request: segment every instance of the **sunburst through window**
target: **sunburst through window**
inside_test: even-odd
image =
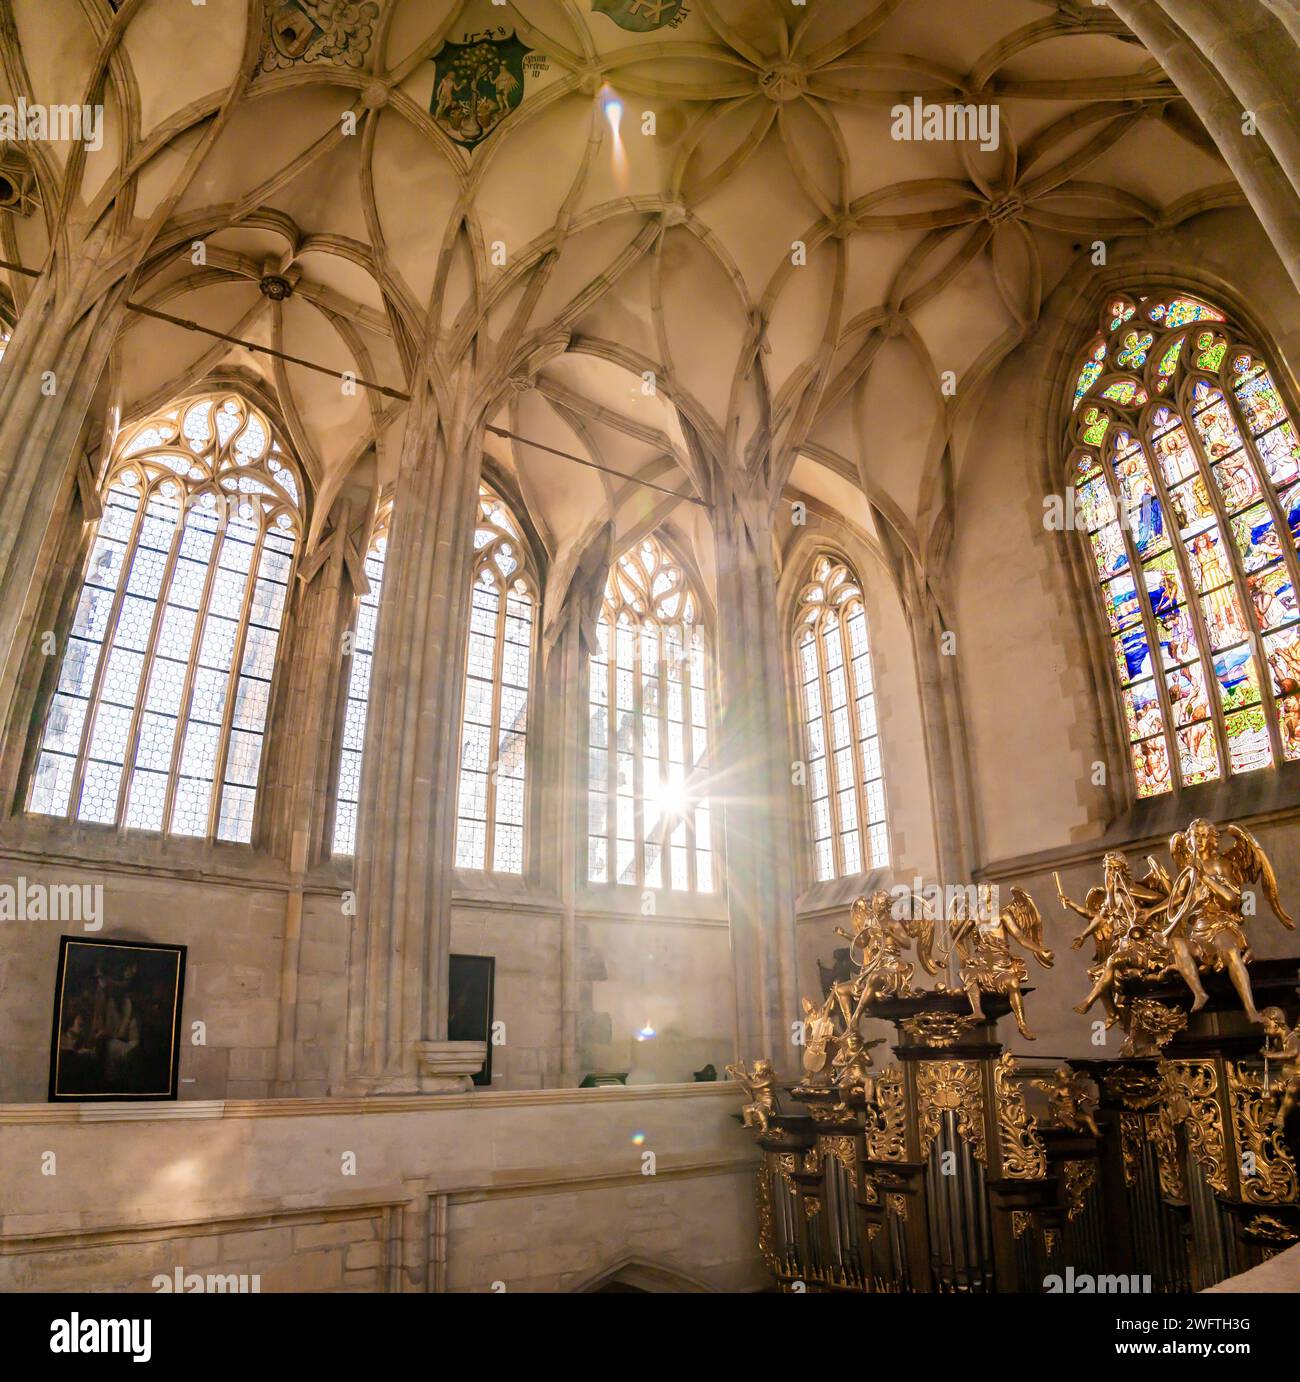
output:
[[[1255,342],[1220,309],[1182,293],[1154,291],[1111,298],[1078,374],[1068,432],[1068,460],[1074,523],[1084,534],[1105,618],[1137,794],[1143,798],[1300,758],[1300,611],[1296,603],[1297,539],[1300,535],[1300,445],[1274,370]]]
[[[598,646],[589,663],[588,881],[705,892],[714,891],[712,839],[707,784],[709,748],[708,653],[699,604],[682,571],[655,537],[647,537],[615,563],[608,580],[598,630]]]
[[[480,488],[478,524],[475,533],[475,564],[461,740],[456,848],[456,864],[461,868],[520,874],[524,866],[527,730],[535,616],[535,583],[517,524],[500,499],[485,486]]]
[[[353,855],[355,848],[364,743],[372,681],[373,661],[388,540],[388,514],[383,512],[377,522],[365,563],[368,591],[359,598],[348,664],[348,679],[336,789],[332,851],[336,855]]]
[[[247,843],[251,838],[273,674],[300,530],[301,483],[265,417],[236,394],[214,394],[170,407],[123,432],[107,474],[103,506],[35,764],[28,804],[31,812],[158,832]]]
[[[855,875],[866,869],[885,867],[890,859],[883,774],[867,624],[860,582],[844,563],[823,554],[814,561],[811,580],[801,590],[796,615],[795,645],[815,874],[817,882]]]

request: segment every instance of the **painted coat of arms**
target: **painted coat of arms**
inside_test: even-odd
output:
[[[592,0],[592,13],[603,13],[624,29],[635,32],[646,32],[670,26],[675,28],[686,17],[685,0]]]
[[[372,42],[379,8],[375,0],[273,0],[267,7],[267,28],[261,67],[268,72],[301,64],[322,61],[359,69]]]
[[[446,42],[435,58],[435,77],[430,109],[436,124],[456,142],[470,149],[483,140],[521,101],[524,88],[524,58],[531,51],[513,34],[496,38],[489,32],[469,35],[463,43]]]

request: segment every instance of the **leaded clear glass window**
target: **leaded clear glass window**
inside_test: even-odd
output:
[[[528,708],[535,629],[536,587],[518,525],[500,499],[484,485],[480,489],[462,725],[456,846],[456,867],[521,875],[524,864]]]
[[[31,812],[136,829],[245,843],[250,842],[273,675],[301,527],[301,483],[264,415],[236,394],[218,393],[176,404],[123,432],[107,473],[103,505],[53,698],[44,723],[27,805]]]
[[[844,562],[823,554],[814,560],[810,581],[801,590],[796,611],[795,648],[815,878],[820,881],[850,876],[889,864],[889,838],[877,711],[867,623],[860,582]]]
[[[336,790],[332,851],[334,855],[349,856],[354,854],[364,745],[372,680],[374,652],[387,549],[387,514],[377,522],[365,563],[368,591],[359,598],[348,663],[348,680]]]
[[[709,655],[699,604],[681,567],[657,539],[648,536],[616,561],[608,579],[598,630],[598,644],[589,664],[588,881],[709,893],[714,889],[713,851],[707,786],[709,759]]]
[[[1296,600],[1296,542],[1300,534],[1300,444],[1275,370],[1253,340],[1219,308],[1180,292],[1115,295],[1104,307],[1099,332],[1085,349],[1077,377],[1067,437],[1073,524],[1083,532],[1107,630],[1137,794],[1147,797],[1300,758],[1300,612]]]

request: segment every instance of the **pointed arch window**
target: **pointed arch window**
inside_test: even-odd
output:
[[[359,598],[353,632],[335,799],[332,852],[336,856],[354,855],[364,745],[372,680],[373,661],[388,542],[388,512],[383,512],[377,520],[365,562],[368,591]]]
[[[883,773],[867,623],[860,581],[844,562],[824,554],[814,560],[810,579],[800,593],[796,614],[795,645],[815,876],[818,882],[853,875],[889,864],[889,842]]]
[[[1149,797],[1300,758],[1300,617],[1296,544],[1300,531],[1300,444],[1279,374],[1251,336],[1218,307],[1182,293],[1156,290],[1111,298],[1079,367],[1066,437],[1074,524],[1085,534],[1089,565],[1101,603],[1138,796]]]
[[[699,603],[682,569],[655,537],[647,537],[615,563],[608,579],[598,630],[598,647],[589,664],[588,881],[709,893],[715,888],[707,780],[709,756],[709,656]]]
[[[123,433],[107,473],[103,505],[53,698],[44,723],[27,805],[31,812],[165,833],[247,843],[251,837],[272,681],[301,527],[301,483],[265,416],[236,394],[218,393],[171,406]]]
[[[526,558],[526,547],[516,522],[500,499],[487,486],[480,486],[479,519],[474,538],[475,560],[462,722],[455,863],[462,868],[521,875],[524,866],[527,729],[536,606],[536,582]]]

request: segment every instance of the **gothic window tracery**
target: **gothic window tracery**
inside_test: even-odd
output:
[[[707,777],[709,762],[709,655],[699,602],[682,568],[653,535],[619,558],[610,571],[598,626],[598,646],[589,663],[588,881],[708,893],[714,890],[714,859]]]
[[[1300,536],[1300,444],[1274,366],[1251,337],[1218,307],[1173,290],[1115,295],[1104,307],[1099,332],[1084,350],[1067,434],[1070,498],[1103,610],[1137,794],[1147,797],[1300,759],[1300,610],[1296,603],[1297,541]]]
[[[176,835],[250,843],[272,683],[302,522],[301,482],[266,417],[237,394],[218,392],[170,406],[123,432],[105,478],[103,506],[41,739],[27,802],[30,812]]]
[[[535,630],[536,586],[518,525],[502,501],[486,486],[480,486],[479,521],[474,535],[475,559],[459,765],[456,866],[462,868],[521,875],[524,868],[528,712]]]
[[[811,577],[800,593],[795,616],[795,650],[815,879],[821,882],[889,865],[889,835],[869,637],[860,581],[844,562],[825,553],[814,560]]]

